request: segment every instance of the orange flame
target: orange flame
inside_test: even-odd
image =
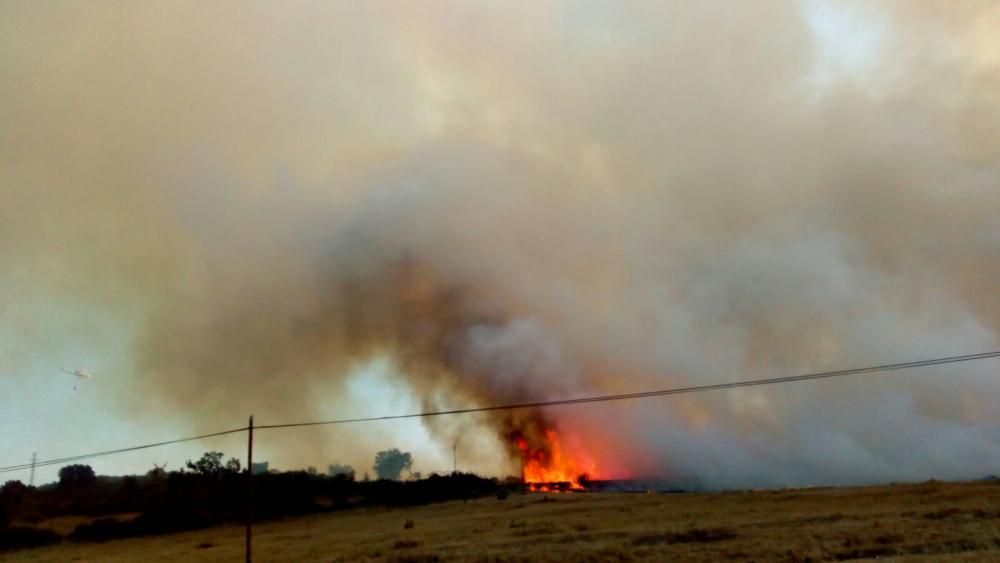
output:
[[[573,451],[562,443],[554,430],[549,429],[544,432],[545,445],[533,449],[522,436],[518,436],[515,441],[522,455],[522,479],[534,491],[557,491],[556,483],[567,483],[570,490],[584,490],[580,482],[598,477],[598,467],[584,452]]]

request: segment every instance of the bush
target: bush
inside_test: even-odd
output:
[[[93,542],[102,542],[141,535],[135,521],[123,521],[112,518],[101,518],[91,522],[78,525],[71,534],[70,536],[74,541]]]
[[[0,550],[11,550],[45,546],[57,543],[61,541],[61,536],[53,531],[28,527],[12,526],[10,527],[0,528]]]
[[[74,541],[89,542],[103,542],[118,539],[176,532],[212,526],[232,520],[231,516],[225,512],[195,511],[181,509],[149,511],[132,520],[120,520],[113,518],[103,518],[77,526],[70,536]]]

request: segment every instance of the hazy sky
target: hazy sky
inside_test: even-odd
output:
[[[0,466],[78,454],[242,426],[252,412],[261,424],[412,412],[430,408],[660,388],[984,351],[1000,348],[1000,187],[1000,40],[1000,9],[989,1],[861,2],[497,2],[0,2]],[[543,417],[611,474],[657,473],[718,487],[978,476],[1000,468],[997,362],[882,376],[877,383],[821,383],[556,412]],[[260,433],[256,456],[284,468],[345,462],[366,471],[376,450],[395,446],[414,451],[418,471],[448,470],[456,437],[462,465],[491,475],[513,470],[501,433],[527,421],[473,418]],[[175,467],[211,448],[243,457],[243,435],[88,461],[100,473],[145,472],[155,461]],[[95,379],[77,383],[59,368],[90,368]],[[37,482],[54,479],[54,467],[38,470]]]

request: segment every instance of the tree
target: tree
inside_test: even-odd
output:
[[[30,488],[18,480],[8,480],[0,489],[0,499],[18,504],[28,492]]]
[[[402,452],[395,448],[379,452],[375,457],[373,468],[378,478],[383,479],[398,480],[404,470],[409,472],[412,466],[413,460],[412,455],[408,452]]]
[[[337,463],[328,465],[328,476],[335,477],[339,475],[343,475],[349,477],[352,481],[356,472],[350,465],[342,464],[335,464]]]
[[[9,522],[17,514],[18,510],[25,498],[27,498],[32,489],[25,485],[20,480],[12,480],[6,482],[0,489],[0,528],[6,526]]]
[[[223,457],[223,452],[207,452],[197,461],[192,463],[189,459],[186,463],[187,468],[196,473],[203,475],[218,475],[222,473],[223,469],[222,459]]]
[[[74,464],[62,467],[59,471],[59,486],[65,488],[76,488],[90,484],[97,480],[94,471],[89,465]]]
[[[241,472],[242,467],[241,462],[238,458],[233,457],[228,460],[225,467],[226,471],[230,472],[237,473]]]

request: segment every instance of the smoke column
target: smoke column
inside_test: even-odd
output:
[[[201,429],[227,425],[253,411],[281,423],[319,417],[366,362],[383,361],[427,409],[729,381],[996,349],[1000,343],[1000,41],[1000,9],[992,2],[807,3],[776,0],[736,6],[730,2],[533,2],[512,6],[484,3],[136,3],[7,2],[0,9],[0,315],[24,325],[37,307],[99,307],[130,335],[131,386],[116,391],[115,408],[137,418],[180,409]],[[512,431],[534,435],[553,427],[611,476],[659,475],[693,487],[771,486],[984,476],[1000,466],[997,363],[986,362],[885,376],[472,418],[480,445],[516,472]],[[319,448],[329,456],[351,456],[349,447],[302,435],[283,445],[293,460]],[[427,420],[432,435],[450,448],[460,423]],[[357,414],[393,414],[369,404]]]

